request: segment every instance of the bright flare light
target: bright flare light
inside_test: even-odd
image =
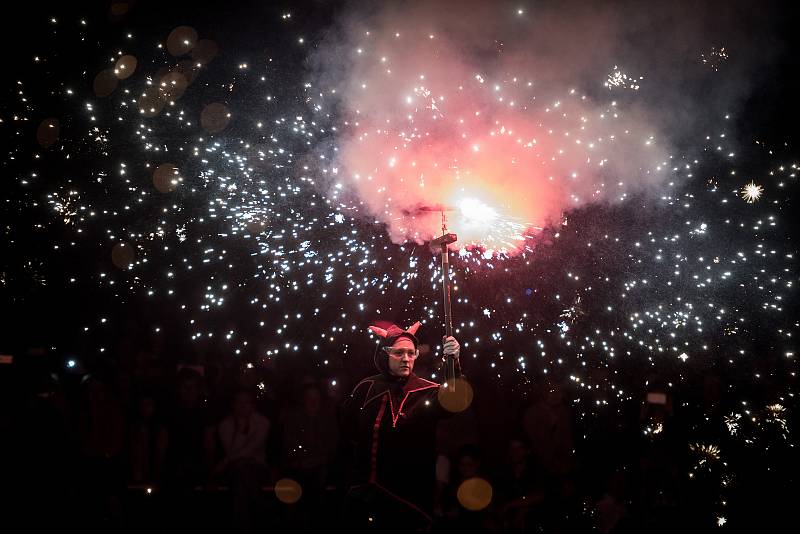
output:
[[[474,197],[466,197],[457,202],[457,212],[451,221],[451,229],[459,235],[459,241],[466,244],[467,249],[481,249],[485,251],[484,259],[491,258],[495,251],[502,256],[524,248],[526,230],[533,227],[520,221],[501,215],[497,209]]]
[[[742,188],[740,193],[743,199],[748,203],[753,203],[759,200],[763,192],[763,187],[756,184],[752,181]]]

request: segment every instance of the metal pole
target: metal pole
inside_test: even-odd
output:
[[[443,235],[433,240],[431,244],[433,248],[440,247],[442,274],[442,281],[444,312],[445,332],[447,337],[453,335],[449,271],[449,256],[448,245],[457,242],[457,235],[447,232],[447,227],[444,209],[442,209],[442,229]],[[448,358],[445,367],[445,380],[451,388],[455,388],[455,358]]]
[[[450,283],[449,274],[449,253],[447,240],[442,240],[441,247],[441,260],[443,283],[442,282],[443,294],[445,329],[446,336],[453,336]],[[454,358],[448,358],[446,362],[445,379],[450,387],[455,387],[455,375]],[[445,212],[442,210],[442,235],[447,236],[447,229]]]

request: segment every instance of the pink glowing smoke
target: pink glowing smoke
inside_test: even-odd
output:
[[[345,123],[338,133],[336,163],[338,180],[351,192],[362,211],[386,224],[394,241],[426,241],[440,231],[440,214],[425,208],[448,205],[451,229],[459,233],[460,241],[511,253],[521,247],[530,229],[558,221],[563,213],[590,202],[614,202],[658,186],[675,172],[667,141],[662,134],[664,111],[603,87],[608,73],[616,64],[623,18],[614,10],[568,10],[567,3],[530,13],[504,3],[461,1],[388,3],[373,12],[352,11],[332,33],[313,59],[318,76],[314,82],[325,100],[338,103],[337,113]]]

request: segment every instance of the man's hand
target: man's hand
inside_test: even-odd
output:
[[[460,354],[460,345],[456,339],[452,336],[448,336],[443,339],[443,352],[445,356],[453,358],[458,359]]]

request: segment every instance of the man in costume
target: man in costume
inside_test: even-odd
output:
[[[386,329],[370,326],[371,330],[382,339],[373,360],[380,373],[359,382],[343,406],[341,423],[342,437],[349,469],[348,491],[345,501],[345,520],[352,531],[425,532],[430,526],[435,486],[436,436],[436,422],[450,413],[441,406],[438,397],[440,384],[419,377],[412,372],[419,353],[419,344],[416,333],[421,324],[417,322],[406,330],[394,325]],[[456,377],[460,376],[459,355],[460,344],[453,336],[444,338],[443,351],[445,357],[454,359]]]

